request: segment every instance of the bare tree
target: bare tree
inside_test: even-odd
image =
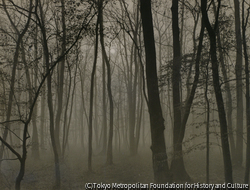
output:
[[[233,183],[231,158],[228,139],[228,134],[227,123],[224,105],[219,79],[218,64],[216,48],[216,29],[218,26],[218,19],[221,1],[219,0],[218,1],[218,6],[216,15],[214,28],[212,27],[208,18],[207,11],[207,1],[205,0],[201,0],[201,7],[203,19],[204,24],[208,32],[210,40],[210,53],[212,65],[213,77],[213,83],[217,104],[220,123],[221,137],[222,150],[223,152],[224,168],[224,172],[225,178],[226,183]]]
[[[55,172],[56,178],[55,188],[59,189],[60,187],[61,180],[60,169],[60,165],[58,149],[55,138],[55,136],[54,109],[52,97],[52,76],[50,64],[50,56],[48,44],[47,33],[46,28],[44,15],[43,6],[40,0],[36,0],[36,9],[39,9],[40,15],[37,14],[37,18],[39,26],[41,30],[42,37],[43,43],[43,50],[45,62],[46,72],[48,73],[47,78],[47,102],[49,110],[49,125],[51,141],[54,155]]]
[[[64,77],[65,63],[66,57],[63,57],[62,60],[61,64],[58,65],[59,69],[59,74],[58,72],[59,77],[58,86],[58,97],[57,110],[55,120],[55,139],[57,146],[58,150],[58,154],[61,155],[60,140],[59,141],[60,133],[60,124],[61,116],[63,109],[63,103],[64,85]],[[62,0],[60,1],[61,5],[61,14],[62,34],[62,38],[61,47],[62,45],[61,52],[62,55],[66,50],[66,30],[65,11],[65,4],[64,0]]]
[[[236,88],[237,108],[237,122],[236,127],[237,125],[236,132],[236,150],[235,154],[238,156],[235,156],[236,162],[234,163],[238,166],[242,166],[243,154],[243,95],[242,86],[243,88],[242,79],[242,41],[241,32],[240,11],[240,7],[239,0],[234,0],[235,18],[235,27],[236,47],[236,62],[235,66],[236,80]]]
[[[11,26],[17,34],[17,38],[14,56],[13,60],[13,64],[11,76],[10,89],[8,101],[8,103],[6,115],[6,121],[10,121],[12,108],[14,93],[14,89],[16,74],[17,67],[18,61],[21,45],[22,39],[27,31],[30,23],[31,17],[32,4],[32,0],[30,1],[30,5],[29,14],[27,21],[25,24],[24,28],[21,33],[15,25],[9,13],[6,5],[5,0],[3,0],[3,7],[8,18],[11,24]],[[3,135],[3,140],[6,141],[8,135],[10,124],[11,123],[7,122],[5,125],[5,127]],[[3,143],[0,149],[0,159],[2,159],[3,155],[4,148],[4,144]]]
[[[156,64],[156,56],[154,36],[152,16],[151,7],[151,0],[141,0],[140,3],[141,6],[140,9],[142,21],[144,42],[145,47],[146,61],[146,74],[147,80],[148,102],[148,107],[150,118],[150,122],[152,145],[151,147],[153,159],[153,163],[154,179],[155,183],[162,183],[171,182],[172,180],[168,164],[168,159],[166,151],[164,132],[165,127],[160,102],[157,73]]]
[[[103,0],[100,0],[98,5],[99,9],[100,19],[100,41],[102,52],[103,58],[105,62],[107,69],[107,89],[109,101],[109,107],[110,111],[109,120],[109,135],[108,139],[107,156],[107,160],[106,162],[108,165],[113,164],[113,148],[112,144],[113,140],[113,130],[114,114],[114,110],[112,93],[111,86],[111,69],[110,62],[107,55],[105,48],[104,40],[103,25]]]
[[[245,0],[243,0],[242,5],[242,38],[244,54],[245,64],[245,72],[246,80],[245,78],[246,88],[246,116],[247,120],[246,122],[247,134],[247,138],[246,157],[246,163],[245,174],[244,183],[248,184],[249,183],[249,179],[250,161],[250,101],[249,82],[249,60],[247,48],[246,33],[246,29],[249,18],[250,11],[248,7],[247,11],[247,15],[245,20]]]
[[[91,171],[92,171],[92,141],[93,121],[93,110],[94,88],[94,84],[96,68],[97,61],[98,55],[98,35],[99,37],[98,31],[100,20],[100,9],[98,5],[98,17],[96,22],[95,33],[95,40],[94,55],[94,59],[93,66],[91,74],[91,78],[90,93],[90,99],[89,116],[89,124],[88,149],[88,170]]]

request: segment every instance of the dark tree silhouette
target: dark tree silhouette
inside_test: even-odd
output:
[[[156,56],[154,35],[152,18],[151,5],[151,0],[140,0],[141,5],[140,9],[143,29],[143,33],[145,49],[146,57],[146,71],[148,99],[148,109],[150,117],[150,123],[152,144],[151,149],[152,151],[153,161],[154,179],[155,183],[164,183],[172,181],[172,176],[169,169],[165,143],[164,132],[165,128],[164,124],[164,120],[162,115],[162,111],[160,103],[158,83],[157,73],[156,66]]]
[[[89,116],[89,123],[88,130],[89,128],[88,145],[88,170],[91,171],[92,171],[92,139],[93,121],[93,110],[94,86],[95,75],[96,71],[96,67],[98,55],[98,35],[99,37],[98,31],[100,19],[100,9],[98,4],[98,15],[96,23],[95,32],[95,40],[94,55],[94,59],[93,66],[91,74],[91,78],[90,93],[90,99]]]
[[[108,165],[113,164],[113,149],[112,145],[113,139],[113,130],[114,110],[112,93],[111,84],[111,69],[110,62],[109,60],[105,49],[103,27],[103,0],[100,0],[99,3],[100,24],[100,43],[101,45],[103,58],[105,63],[106,63],[107,73],[107,87],[109,102],[110,113],[109,116],[109,135],[108,139],[107,156],[107,162],[106,162]]]
[[[248,7],[246,19],[245,18],[245,13],[244,9],[245,9],[244,3],[245,5],[245,0],[243,0],[242,5],[242,33],[243,45],[245,64],[245,73],[246,77],[245,81],[246,83],[246,115],[247,119],[246,123],[247,131],[247,138],[246,157],[246,163],[245,174],[244,183],[248,184],[249,183],[249,179],[250,161],[250,101],[249,82],[249,58],[247,50],[248,50],[247,46],[246,35],[246,29],[249,18],[250,11]]]
[[[243,60],[242,53],[242,41],[241,32],[240,11],[240,7],[239,0],[234,0],[235,12],[235,26],[236,46],[236,62],[235,66],[236,80],[236,90],[237,106],[237,110],[236,139],[236,152],[232,152],[233,156],[233,160],[237,166],[241,166],[242,165],[243,155],[243,95],[242,72],[242,58]]]
[[[172,13],[172,22],[173,44],[173,61],[172,74],[173,102],[174,122],[173,133],[174,153],[174,157],[171,164],[171,170],[173,174],[174,179],[181,178],[180,180],[188,181],[191,179],[190,178],[185,168],[182,153],[182,142],[184,137],[184,133],[185,129],[183,128],[182,127],[181,95],[180,88],[180,82],[181,76],[180,72],[181,66],[181,49],[179,35],[179,30],[178,5],[179,1],[175,0],[173,0],[171,9]]]
[[[226,183],[233,183],[231,158],[229,146],[228,136],[227,123],[224,105],[221,89],[219,79],[218,63],[216,47],[216,29],[218,26],[218,19],[221,1],[219,0],[218,1],[218,9],[216,15],[214,28],[212,27],[208,18],[207,9],[207,0],[201,0],[201,7],[204,25],[208,32],[210,41],[210,53],[212,65],[213,79],[213,83],[216,99],[218,110],[220,125],[221,141],[223,154],[224,166],[224,171],[225,179]]]

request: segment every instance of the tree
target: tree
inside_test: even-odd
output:
[[[100,20],[100,12],[99,3],[98,5],[98,17],[96,22],[95,33],[95,40],[94,55],[94,59],[93,66],[91,74],[91,78],[90,93],[90,99],[89,116],[89,124],[88,149],[88,170],[91,171],[92,171],[92,141],[93,121],[93,108],[94,88],[94,84],[96,68],[97,61],[98,55],[98,31]]]
[[[37,124],[37,108],[38,110],[37,104],[34,109],[34,111],[32,119],[33,130],[32,139],[32,155],[35,160],[39,159],[40,158],[39,143],[38,133]],[[38,27],[36,24],[35,28],[34,41],[34,54],[35,64],[37,65],[39,61],[38,56]],[[34,77],[34,82],[33,86],[37,86],[38,77],[36,74]],[[38,73],[38,71],[37,67],[35,68],[34,68],[32,73]],[[23,55],[24,61],[25,63],[25,55],[24,48],[22,48]],[[28,66],[26,63],[26,70],[29,71]],[[32,86],[28,87],[31,89],[32,89]],[[32,97],[32,94],[30,94],[30,97]],[[27,73],[27,78],[28,76],[28,71]],[[30,89],[30,93],[32,92]]]
[[[222,42],[223,40],[223,36],[221,40],[221,33],[219,25],[217,28],[216,34],[218,46],[219,56],[219,61],[223,77],[224,83],[225,83],[226,99],[225,104],[226,102],[226,112],[229,135],[230,151],[231,151],[232,161],[232,162],[239,158],[237,158],[236,149],[234,138],[233,128],[232,123],[232,118],[233,104],[231,91],[230,84],[228,81],[229,80],[226,63],[225,58],[225,52],[224,54],[225,48],[226,48],[224,44],[224,47]],[[213,10],[215,17],[217,12],[216,10],[216,6],[214,2],[213,3]],[[226,22],[221,21],[221,27],[222,27],[228,23]]]
[[[60,140],[59,141],[60,133],[60,124],[61,116],[63,109],[63,104],[64,86],[64,77],[65,63],[66,57],[63,57],[61,64],[58,65],[59,69],[58,77],[59,79],[58,84],[58,88],[57,93],[58,91],[58,97],[57,110],[55,120],[55,141],[57,145],[58,150],[58,154],[61,155]],[[61,52],[62,55],[66,50],[66,30],[65,11],[65,4],[64,0],[62,0],[60,1],[61,5],[61,14],[62,34],[61,47],[62,45]]]
[[[246,115],[247,119],[246,124],[247,134],[247,138],[246,157],[246,163],[245,174],[244,183],[248,184],[249,183],[249,179],[250,161],[250,101],[249,82],[249,60],[247,48],[246,33],[246,29],[249,18],[250,11],[248,7],[247,11],[247,15],[245,20],[245,10],[244,12],[245,6],[245,0],[243,0],[242,5],[242,35],[243,45],[245,64],[245,74],[246,80],[245,78],[246,88]]]
[[[6,121],[8,121],[11,119],[12,105],[13,104],[14,90],[16,76],[16,72],[17,68],[18,60],[20,52],[21,45],[22,39],[27,31],[30,23],[31,17],[31,11],[32,9],[31,4],[30,6],[28,19],[26,23],[22,32],[18,31],[18,30],[13,21],[7,9],[7,7],[5,3],[5,0],[3,0],[3,7],[10,22],[14,30],[17,34],[17,37],[15,51],[13,60],[13,64],[11,76],[10,89],[8,103],[6,115]],[[8,135],[10,124],[11,123],[7,122],[5,125],[5,127],[3,135],[3,140],[6,141]],[[2,159],[3,155],[4,148],[4,144],[2,144],[0,151],[0,159]],[[31,3],[32,5],[32,1],[30,1],[30,5]]]
[[[173,56],[172,77],[173,100],[174,122],[173,133],[174,155],[174,159],[172,160],[171,167],[171,171],[172,171],[174,175],[174,179],[178,177],[176,176],[180,176],[185,180],[190,180],[185,168],[182,153],[182,142],[183,138],[179,137],[182,129],[181,102],[180,82],[181,76],[180,72],[181,66],[181,51],[179,35],[179,31],[178,6],[179,1],[177,0],[173,0],[171,9],[172,13],[172,22],[173,44]]]
[[[164,134],[164,129],[165,129],[160,102],[157,73],[156,64],[156,57],[154,36],[152,16],[151,7],[151,0],[140,0],[140,8],[143,30],[143,35],[145,48],[146,60],[146,69],[148,101],[148,108],[150,119],[150,123],[152,146],[151,146],[153,162],[154,179],[155,183],[164,183],[173,181],[171,176],[168,164],[168,159],[166,151],[165,139]]]
[[[228,137],[227,123],[224,105],[219,79],[218,63],[216,51],[216,29],[218,26],[218,19],[221,1],[219,0],[218,1],[218,6],[216,15],[214,28],[212,27],[208,18],[207,9],[207,0],[201,0],[201,6],[202,14],[204,25],[208,32],[210,41],[210,53],[212,65],[213,79],[213,83],[216,99],[218,110],[220,124],[221,140],[223,154],[224,166],[224,171],[225,179],[226,183],[233,183],[231,158],[229,146]]]
[[[111,84],[111,69],[110,62],[107,55],[105,48],[104,40],[103,25],[103,0],[99,0],[98,6],[99,10],[100,18],[100,41],[102,52],[103,58],[106,65],[107,71],[107,89],[109,101],[109,107],[110,111],[109,118],[109,131],[107,153],[107,159],[106,163],[109,165],[113,164],[113,149],[112,145],[113,139],[113,130],[114,114],[114,110],[112,93]]]
[[[43,42],[43,51],[45,59],[45,65],[47,74],[48,72],[47,81],[47,102],[49,110],[49,116],[50,122],[49,126],[50,132],[51,141],[54,155],[55,173],[56,177],[56,181],[55,188],[59,189],[61,181],[60,168],[59,156],[58,149],[55,138],[54,118],[54,111],[52,97],[52,75],[50,67],[49,55],[49,50],[47,36],[44,17],[43,7],[40,0],[36,0],[36,8],[39,8],[40,13],[40,17],[36,18],[39,19],[39,26],[41,30]]]
[[[141,55],[139,46],[140,42],[140,35],[141,23],[139,19],[139,3],[135,1],[134,3],[134,8],[131,10],[128,6],[125,1],[120,1],[121,9],[121,17],[115,18],[119,24],[122,30],[122,37],[123,41],[118,38],[124,48],[121,54],[122,58],[124,53],[124,62],[122,59],[122,63],[124,68],[123,72],[125,79],[127,96],[128,108],[127,113],[128,111],[128,129],[129,147],[130,155],[135,156],[138,150],[138,143],[140,135],[139,136],[140,130],[140,118],[138,113],[140,112],[140,101],[138,97],[142,90],[139,88],[140,78],[140,73]],[[128,36],[133,42],[127,40]]]
[[[21,138],[9,128],[4,128],[8,131],[10,131],[19,139],[22,144],[20,145],[21,151],[16,150],[17,147],[7,142],[7,133],[5,132],[0,138],[3,147],[5,146],[16,156],[20,163],[19,173],[16,179],[16,189],[20,189],[22,179],[23,179],[25,171],[26,162],[28,147],[28,140],[30,136],[28,131],[30,122],[33,120],[36,110],[36,104],[43,86],[47,78],[47,88],[48,86],[47,96],[50,118],[50,131],[53,149],[56,151],[54,135],[54,125],[52,95],[53,91],[52,84],[52,72],[59,62],[61,62],[65,55],[69,53],[79,39],[83,30],[87,28],[93,17],[86,23],[84,22],[78,32],[69,48],[56,58],[55,61],[50,60],[51,56],[49,52],[47,33],[47,27],[45,23],[43,8],[44,8],[40,0],[36,0],[34,5],[32,0],[29,0],[24,3],[29,9],[21,7],[12,2],[12,5],[4,7],[14,7],[21,16],[24,16],[25,19],[21,18],[18,22],[22,32],[19,32],[12,21],[11,26],[13,23],[13,28],[17,34],[17,39],[13,38],[16,42],[16,50],[14,56],[14,69],[12,69],[12,75],[10,75],[11,81],[13,80],[10,92],[11,92],[9,104],[15,101],[15,90],[20,90],[15,88],[16,72],[17,69],[24,71],[26,78],[24,77],[29,85],[25,84],[28,88],[24,91],[30,96],[26,96],[25,107],[20,110],[20,103],[16,101],[19,115],[18,124],[22,122],[23,126],[19,126],[22,132]],[[29,63],[26,59],[27,54],[31,55],[29,52],[32,46],[28,45],[30,41],[27,40],[29,36],[37,26],[40,27],[42,36],[41,38],[43,46],[44,60],[45,72],[41,72],[41,77],[38,76],[39,72],[34,74],[36,75],[34,81],[36,86],[36,78],[39,82],[38,86],[32,87],[32,80],[28,66],[38,66],[38,58],[35,54],[33,59],[29,56]],[[55,154],[55,165],[57,181],[56,182],[56,188],[59,188],[60,184],[60,175],[58,154]],[[5,121],[0,123],[2,125],[10,126],[11,120],[10,121],[11,113],[11,106],[9,106],[10,113],[9,119],[7,116]],[[36,15],[36,19],[32,19],[32,14]],[[33,21],[35,25],[29,24]],[[7,8],[6,12],[8,16]],[[21,113],[23,111],[26,113]],[[27,34],[27,36],[23,35]]]
[[[243,103],[242,78],[242,43],[241,30],[240,13],[240,9],[239,0],[234,0],[235,14],[235,26],[236,46],[236,62],[235,66],[236,80],[236,88],[237,108],[237,122],[236,127],[237,125],[236,132],[236,159],[236,163],[234,163],[238,166],[242,166],[243,154]]]

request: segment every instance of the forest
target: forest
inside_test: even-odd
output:
[[[250,1],[246,0],[106,0],[0,0],[0,189],[26,189],[89,189],[93,188],[106,189],[111,183],[113,188],[128,188],[127,184],[134,184],[133,189],[145,188],[145,184],[150,184],[151,189],[165,188],[156,184],[179,185],[191,188],[193,183],[213,188],[213,184],[225,184],[233,188],[243,188],[249,185],[250,155],[250,102],[249,85]]]

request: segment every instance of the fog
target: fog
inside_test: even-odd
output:
[[[150,1],[120,0],[109,1],[65,0],[56,1],[32,0],[13,1],[3,0],[0,4],[0,133],[0,189],[112,189],[217,188],[247,188],[249,183],[250,155],[250,131],[246,129],[250,122],[249,95],[248,46],[248,25],[240,25],[248,23],[248,4],[244,1],[219,1],[209,4],[208,10],[198,1],[180,1],[175,4],[171,2],[155,0]],[[202,25],[202,15],[207,18]],[[213,33],[216,39],[213,44]]]

